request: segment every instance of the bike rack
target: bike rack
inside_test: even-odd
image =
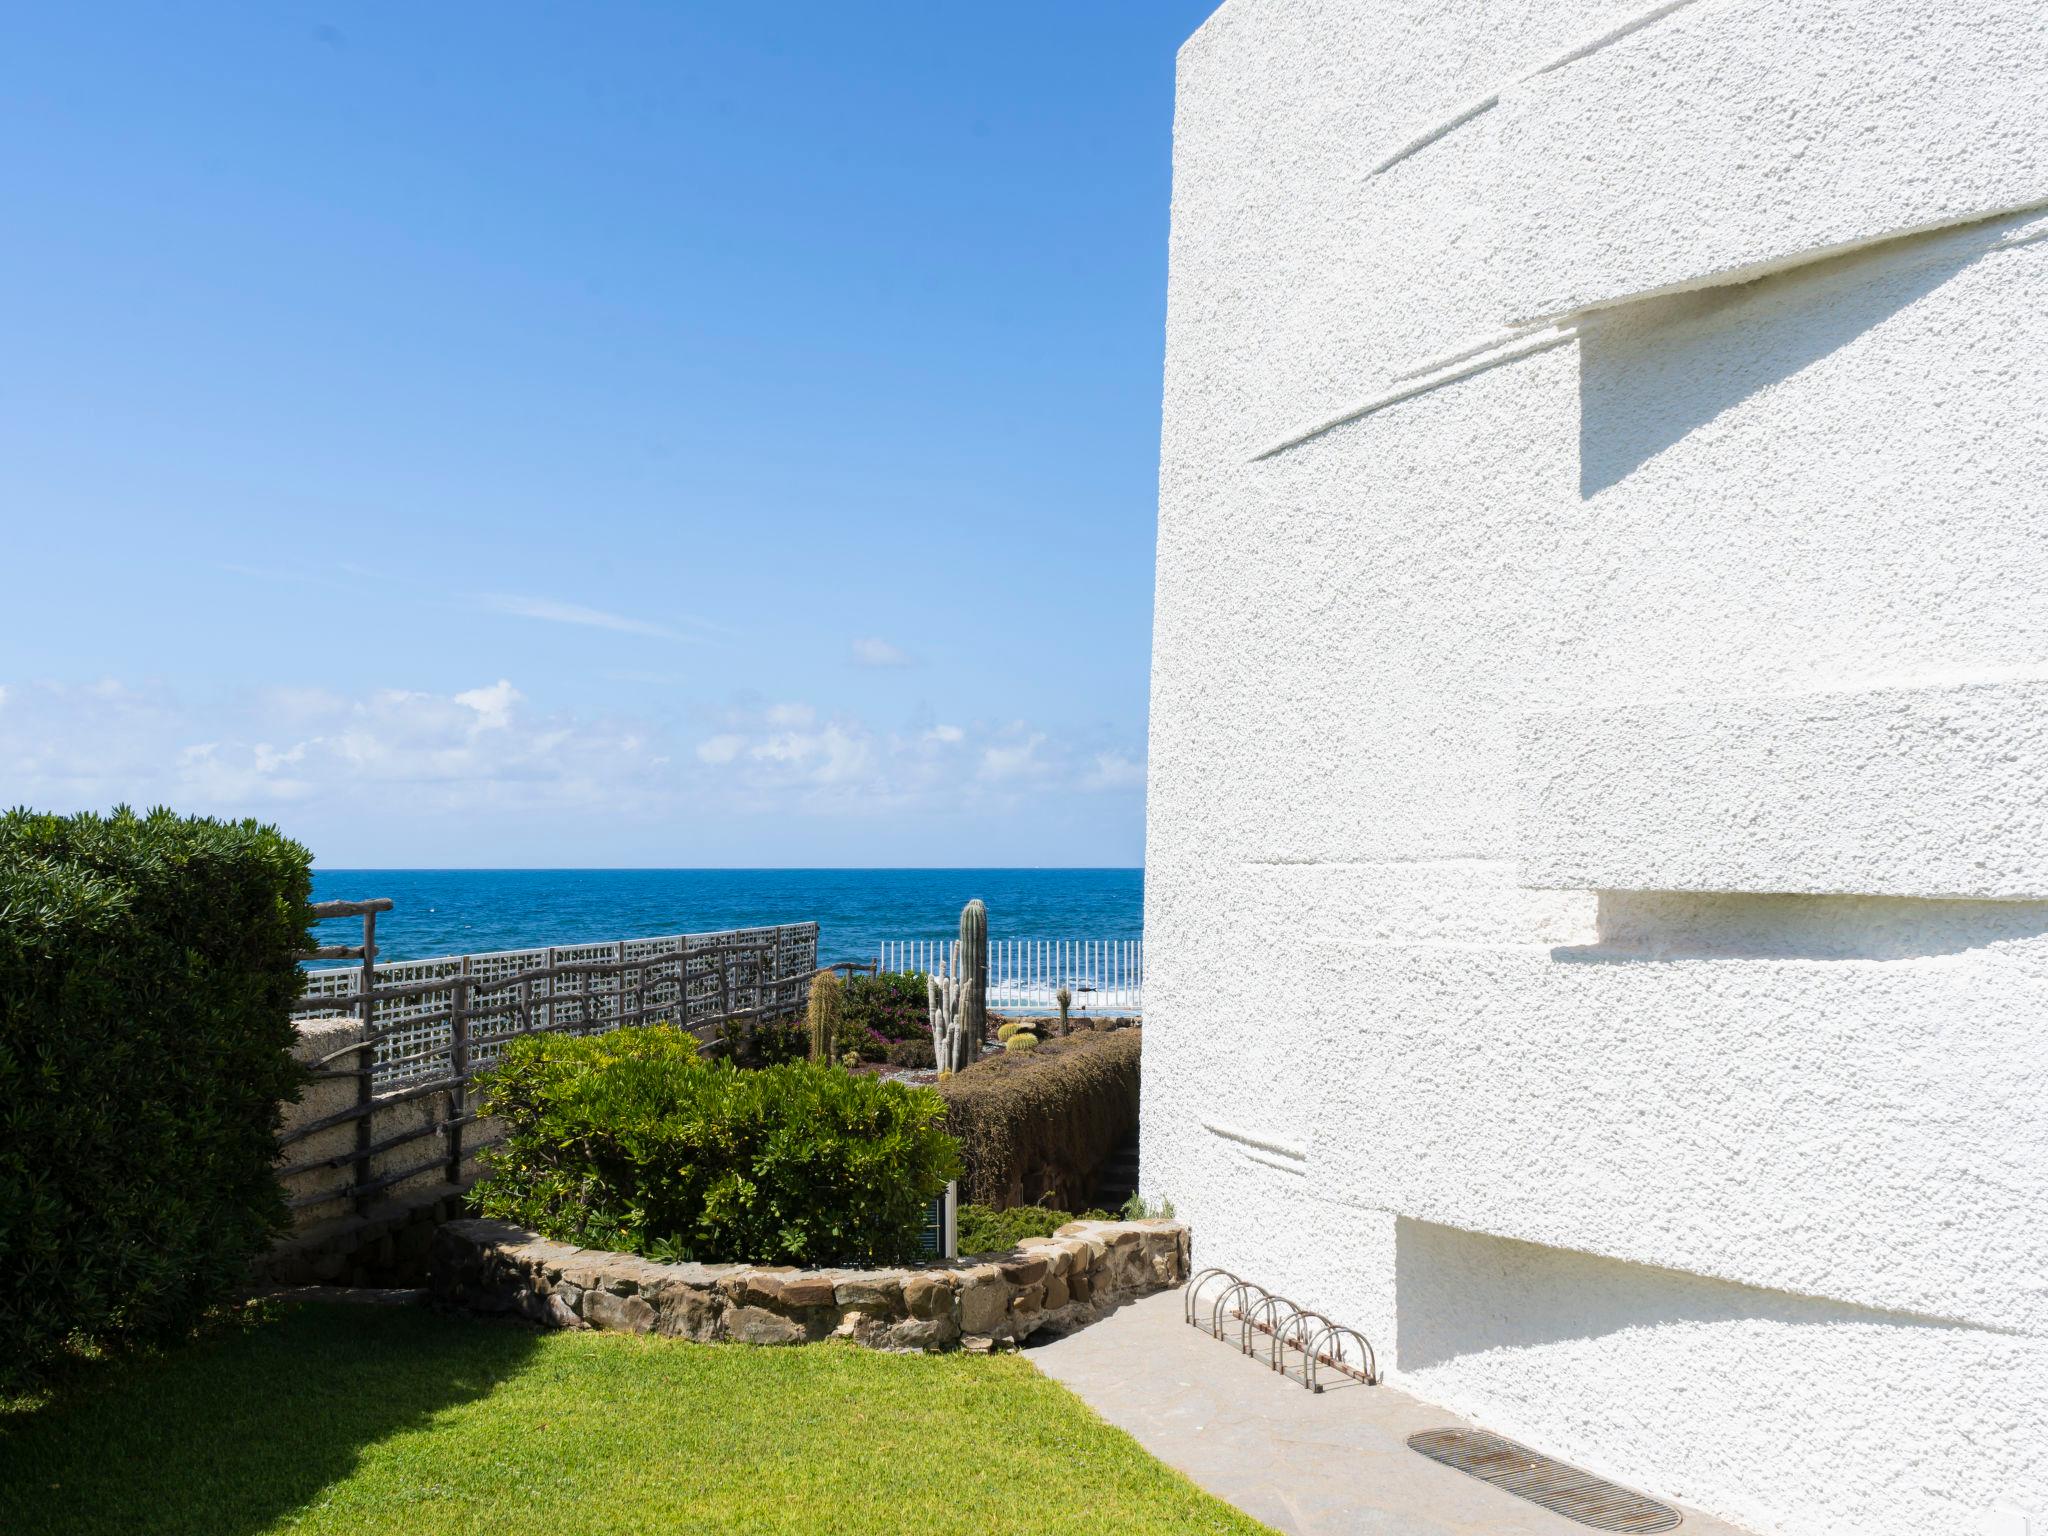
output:
[[[1227,1321],[1238,1323],[1237,1346],[1242,1354],[1253,1357],[1258,1335],[1271,1340],[1266,1360],[1270,1368],[1318,1394],[1326,1390],[1317,1367],[1327,1367],[1366,1385],[1379,1384],[1376,1355],[1365,1335],[1222,1268],[1212,1266],[1196,1273],[1184,1290],[1184,1321],[1221,1341]],[[1290,1347],[1302,1353],[1302,1372],[1298,1379],[1288,1367],[1287,1351]],[[1203,1316],[1204,1291],[1214,1290]]]

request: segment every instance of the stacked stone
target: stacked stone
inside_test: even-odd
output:
[[[501,1222],[466,1220],[446,1224],[435,1235],[428,1282],[436,1299],[475,1311],[516,1313],[546,1326],[658,1334],[704,1342],[791,1344],[836,1337],[882,1349],[983,1351],[1045,1331],[1060,1335],[1091,1322],[1124,1300],[1185,1282],[1189,1265],[1189,1230],[1178,1221],[1077,1221],[1005,1253],[891,1269],[865,1270],[656,1263],[636,1257],[555,1243]]]

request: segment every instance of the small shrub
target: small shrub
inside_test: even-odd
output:
[[[909,1040],[890,1043],[885,1050],[885,1059],[891,1066],[911,1070],[936,1070],[936,1053],[932,1042],[928,1037],[921,1040]]]
[[[1175,1208],[1172,1201],[1163,1197],[1156,1200],[1149,1200],[1141,1194],[1133,1193],[1119,1209],[1118,1220],[1133,1221],[1152,1219],[1171,1219],[1175,1214]]]
[[[809,1022],[792,1020],[744,1021],[734,1020],[728,1036],[727,1059],[739,1067],[759,1068],[808,1059],[810,1048]]]
[[[963,1256],[1012,1249],[1024,1238],[1051,1236],[1062,1226],[1077,1219],[1109,1219],[1107,1212],[1092,1210],[1079,1214],[1037,1206],[1019,1206],[1004,1210],[976,1204],[962,1204],[957,1210],[957,1249]]]
[[[1137,1125],[1142,1031],[1134,1029],[1105,1034],[1086,1032],[1043,1042],[1035,1050],[994,1054],[941,1081],[937,1088],[947,1104],[946,1126],[960,1141],[966,1172],[961,1188],[962,1200],[1003,1208],[1043,1201],[1064,1209],[1087,1202],[1103,1162]]]
[[[536,1036],[514,1041],[484,1087],[483,1112],[506,1120],[509,1137],[483,1156],[491,1176],[478,1186],[477,1209],[568,1243],[642,1253],[653,1258],[819,1265],[899,1263],[915,1259],[927,1205],[960,1170],[957,1143],[940,1128],[944,1105],[933,1092],[802,1061],[749,1070],[701,1059],[689,1034],[659,1024],[590,1037]]]
[[[921,972],[882,973],[872,976],[855,974],[847,980],[844,995],[844,1012],[848,1027],[890,1042],[929,1038],[930,1028],[925,974]]]
[[[69,1344],[162,1340],[181,1334],[244,1282],[249,1263],[286,1223],[282,1194],[273,1173],[281,1101],[295,1097],[303,1075],[288,1053],[296,1037],[290,1007],[303,985],[295,954],[310,945],[310,853],[269,826],[120,809],[108,816],[53,817],[20,810],[0,815],[0,1380],[31,1374]]]

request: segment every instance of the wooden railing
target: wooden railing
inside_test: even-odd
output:
[[[381,899],[318,903],[317,919],[361,918],[360,944],[319,946],[302,958],[357,961],[350,967],[307,972],[306,992],[293,1007],[303,1023],[354,1021],[354,1038],[308,1061],[312,1083],[353,1083],[352,1103],[288,1125],[279,1142],[286,1149],[347,1124],[354,1128],[352,1145],[280,1166],[294,1210],[348,1200],[359,1213],[374,1196],[439,1170],[447,1183],[461,1183],[465,1162],[498,1139],[466,1140],[465,1132],[478,1124],[472,1085],[514,1039],[550,1032],[590,1034],[659,1020],[694,1032],[706,1051],[722,1048],[733,1025],[788,1017],[803,1010],[815,965],[817,925],[811,924],[378,964],[375,921],[394,904]],[[398,1148],[430,1138],[443,1143],[432,1158],[379,1169],[376,1161]],[[344,1166],[351,1171],[345,1183],[300,1190],[292,1181]],[[432,1100],[424,1114],[402,1111],[419,1100]]]

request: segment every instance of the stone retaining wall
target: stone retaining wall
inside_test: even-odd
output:
[[[434,1235],[428,1274],[435,1298],[476,1311],[515,1313],[548,1326],[663,1334],[693,1340],[785,1345],[839,1336],[876,1349],[987,1349],[1041,1332],[1065,1333],[1091,1322],[1124,1300],[1184,1283],[1188,1273],[1190,1234],[1185,1224],[1172,1220],[1072,1222],[1050,1238],[1028,1239],[1009,1252],[900,1268],[811,1270],[743,1265],[658,1264],[637,1257],[551,1242],[523,1229],[488,1220],[462,1220],[443,1225]]]

